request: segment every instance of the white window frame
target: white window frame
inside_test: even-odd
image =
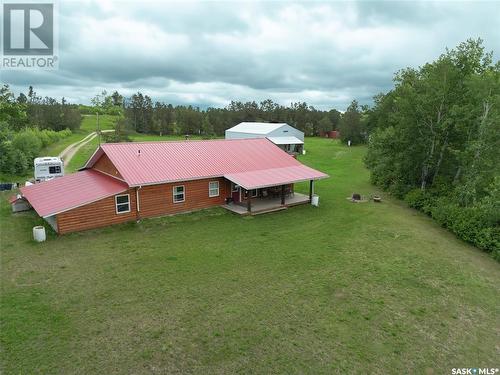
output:
[[[183,185],[175,185],[177,186],[173,186],[173,203],[180,203],[185,202],[185,197],[186,195],[185,190],[185,186]],[[176,193],[176,188],[180,188],[178,187],[182,187],[182,193],[183,199],[181,200],[176,200],[176,195],[178,195],[181,193]]]
[[[131,212],[130,198],[130,194],[121,194],[115,196],[115,210],[116,214],[122,214]],[[126,196],[128,200],[127,203],[118,203],[118,199],[119,197],[123,197]],[[120,206],[124,205],[127,204],[128,206],[128,210],[126,211],[118,211],[118,206]]]
[[[256,198],[258,195],[258,189],[252,189],[251,192],[251,196],[252,198]]]
[[[209,196],[210,198],[214,197],[218,197],[220,194],[220,190],[219,181],[210,181],[209,184]],[[212,190],[215,190],[215,188],[213,188],[212,189],[211,184],[217,184],[217,188],[216,186],[217,193],[216,194],[212,194]]]
[[[55,166],[49,166],[49,174],[60,174],[62,171],[61,166],[57,165],[58,166],[53,165]],[[51,168],[53,168],[57,171],[54,172],[50,172]],[[57,170],[58,168],[58,172]]]
[[[238,192],[239,190],[239,186],[236,184],[232,182],[231,185],[232,183],[231,188],[231,192]]]

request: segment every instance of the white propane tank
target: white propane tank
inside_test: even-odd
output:
[[[38,242],[42,242],[46,240],[46,236],[45,227],[43,226],[37,226],[33,227],[33,236],[35,241]]]
[[[316,207],[319,206],[319,196],[317,195],[313,195],[311,201],[311,205],[316,206]]]

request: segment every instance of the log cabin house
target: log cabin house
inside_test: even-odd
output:
[[[80,171],[60,178],[21,188],[21,195],[41,217],[45,219],[57,233],[62,234],[147,218],[168,215],[216,206],[222,206],[239,214],[252,214],[280,209],[296,204],[309,203],[313,195],[314,181],[328,176],[323,173],[303,165],[267,139],[243,139],[235,140],[171,141],[167,142],[109,143],[100,146]],[[310,181],[310,195],[294,193],[293,185],[300,181]]]

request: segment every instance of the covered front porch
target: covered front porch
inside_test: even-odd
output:
[[[249,201],[238,203],[234,202],[226,203],[223,207],[235,213],[242,215],[253,215],[277,211],[286,209],[289,207],[302,204],[306,204],[310,202],[309,196],[301,193],[294,193],[286,199],[283,205],[281,197],[276,198],[270,197],[266,197],[254,198]],[[250,202],[250,208],[248,203],[248,202]]]
[[[228,194],[225,205],[223,207],[239,214],[246,215],[250,215],[281,210],[296,205],[309,203],[313,200],[315,180],[321,179],[328,176],[305,166],[299,164],[293,166],[228,174],[224,176],[227,181],[230,185],[227,190]],[[294,184],[298,182],[304,182],[309,181],[309,195],[301,194],[294,191]]]
[[[282,210],[292,206],[303,204],[307,204],[311,202],[314,191],[314,180],[310,180],[309,187],[309,195],[294,192],[294,184],[286,184],[275,186],[270,186],[253,189],[246,189],[236,183],[228,181],[231,187],[231,197],[226,198],[226,203],[223,207],[235,213],[243,215],[251,215]]]

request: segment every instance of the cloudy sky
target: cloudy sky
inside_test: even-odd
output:
[[[372,95],[390,89],[393,73],[403,67],[420,65],[435,58],[444,51],[471,37],[484,39],[487,50],[493,50],[498,60],[500,43],[500,7],[498,2],[310,2],[215,2],[79,1],[61,0],[59,4],[59,71],[1,71],[1,81],[10,84],[16,93],[32,84],[38,94],[60,98],[64,96],[72,102],[89,103],[91,97],[101,90],[117,90],[127,96],[139,90],[158,100],[177,104],[186,103],[201,106],[225,106],[230,100],[259,101],[270,98],[282,104],[303,100],[321,109],[335,108],[343,110],[354,97],[363,103],[370,103]]]

